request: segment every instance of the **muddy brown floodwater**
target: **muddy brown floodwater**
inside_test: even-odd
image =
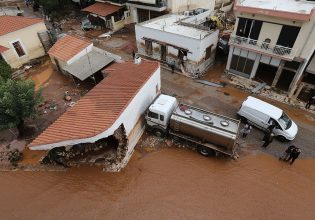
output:
[[[142,153],[136,151],[126,169],[120,173],[102,173],[98,168],[85,167],[77,168],[62,172],[27,172],[23,171],[0,173],[0,219],[278,219],[314,219],[315,212],[314,208],[315,186],[314,160],[297,160],[295,164],[291,166],[264,154],[245,156],[236,161],[216,158],[205,158],[190,150],[171,148],[166,148],[150,152]]]

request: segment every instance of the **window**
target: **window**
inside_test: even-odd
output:
[[[160,115],[160,121],[164,121],[164,115]]]
[[[145,50],[147,54],[148,55],[152,55],[152,42],[153,41],[145,40]]]
[[[18,41],[17,41],[12,44],[15,50],[19,57],[21,57],[25,55],[25,53],[20,42]]]
[[[156,113],[150,111],[149,110],[148,115],[150,118],[158,119],[159,117],[157,116],[160,116]]]

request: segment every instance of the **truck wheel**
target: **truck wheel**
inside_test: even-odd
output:
[[[245,117],[238,114],[237,113],[237,118],[243,123],[247,123],[247,119]]]
[[[289,140],[284,137],[285,136],[280,135],[276,137],[278,138],[277,139],[281,142],[288,142]]]
[[[198,152],[203,156],[211,156],[215,155],[214,149],[213,151],[212,149],[202,146],[198,146]]]
[[[159,137],[163,137],[164,136],[164,132],[160,129],[154,129],[154,132],[155,136]]]

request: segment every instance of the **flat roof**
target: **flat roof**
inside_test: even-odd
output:
[[[93,48],[93,49],[78,60],[71,64],[64,67],[63,69],[68,72],[82,81],[102,69],[114,60],[114,58],[97,51]]]
[[[246,100],[244,101],[242,105],[245,106],[250,107],[256,110],[264,113],[272,117],[273,118],[278,119],[282,116],[283,112],[281,109],[268,103],[256,98],[252,97],[253,96],[248,96]]]
[[[238,0],[234,8],[237,11],[252,13],[262,14],[277,17],[281,17],[294,20],[294,19],[299,20],[309,20],[314,11],[315,6],[315,2],[306,1],[300,0],[301,1],[293,0]]]
[[[178,14],[167,14],[169,15],[162,16],[155,19],[150,20],[146,22],[139,24],[141,26],[153,29],[171,33],[184,36],[191,38],[198,39],[202,39],[204,38],[211,33],[210,31],[202,30],[197,28],[181,25],[177,23],[180,19],[184,19],[189,17],[184,15]]]
[[[98,135],[110,128],[124,111],[132,100],[155,72],[159,67],[159,62],[142,60],[141,64],[134,64],[133,60],[132,62],[115,63],[105,69],[108,74],[103,80],[90,91],[71,108],[61,116],[51,125],[38,136],[29,146],[32,150],[44,146],[51,149],[54,147],[64,146],[65,142],[74,142],[87,143],[89,139]]]

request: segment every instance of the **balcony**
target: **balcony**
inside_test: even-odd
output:
[[[229,44],[235,46],[239,47],[260,53],[264,54],[269,55],[283,59],[289,60],[292,61],[296,54],[296,51],[291,48],[286,47],[279,45],[272,44],[271,45],[270,40],[266,39],[264,42],[238,36],[233,35],[230,38]]]

